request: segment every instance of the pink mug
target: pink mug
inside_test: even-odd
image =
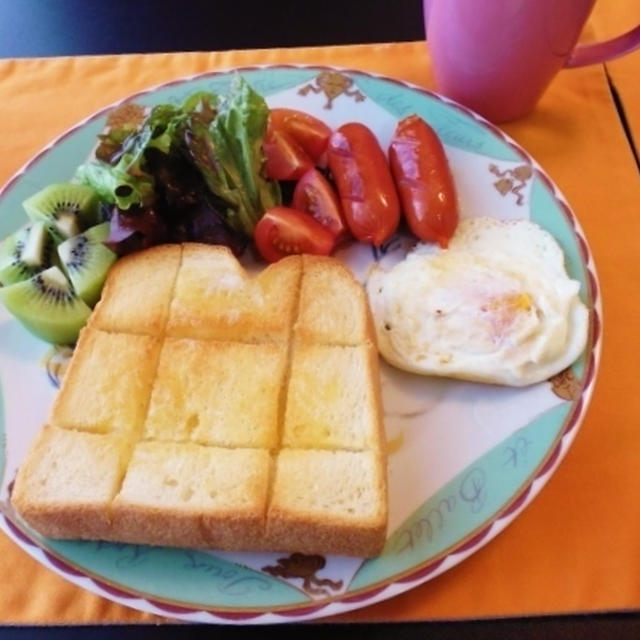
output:
[[[431,55],[437,88],[439,92],[469,107],[494,122],[504,122],[519,118],[532,110],[552,79],[561,68],[581,66],[612,59],[640,47],[640,25],[618,38],[586,46],[575,46],[584,25],[596,0],[424,0],[424,13],[428,47]]]

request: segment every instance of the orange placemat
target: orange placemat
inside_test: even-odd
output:
[[[640,48],[632,53],[622,58],[607,62],[606,67],[611,81],[617,92],[622,104],[636,149],[640,152]],[[609,38],[626,32],[640,23],[640,0],[607,0],[596,5],[592,18],[595,33],[599,39]]]
[[[634,354],[640,353],[640,301],[635,297],[640,278],[638,256],[640,185],[638,174],[612,102],[602,66],[560,73],[534,115],[504,128],[544,165],[573,205],[585,229],[599,268],[605,311],[605,339],[602,366],[591,409],[569,454],[540,496],[505,532],[474,556],[433,581],[386,602],[341,616],[340,620],[398,620],[496,616],[640,607],[640,502],[636,488],[640,442],[635,433],[640,407]],[[0,117],[3,151],[0,157],[0,182],[10,177],[32,154],[67,127],[107,103],[150,85],[201,71],[257,63],[293,62],[338,65],[386,74],[432,88],[428,54],[423,43],[234,52],[8,61],[0,61]],[[4,536],[0,536],[0,621],[22,623],[139,622],[160,620],[102,599],[73,586],[38,565]]]

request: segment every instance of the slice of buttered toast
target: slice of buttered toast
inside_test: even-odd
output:
[[[250,277],[227,248],[188,244],[150,250],[121,260],[109,275],[102,299],[82,334],[49,417],[17,475],[12,501],[27,523],[46,535],[61,538],[103,539],[122,542],[232,550],[254,550],[371,556],[380,553],[385,540],[387,520],[386,460],[377,351],[364,290],[345,266],[330,258],[291,256]]]

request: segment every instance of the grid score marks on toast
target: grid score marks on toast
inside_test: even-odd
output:
[[[330,259],[294,256],[266,268],[258,277],[250,279],[228,250],[200,244],[156,248],[116,263],[102,298],[83,334],[48,422],[72,437],[84,438],[87,432],[122,437],[120,482],[107,506],[102,530],[78,531],[75,515],[79,507],[69,496],[53,509],[52,497],[28,485],[37,474],[38,458],[30,455],[19,473],[15,503],[27,521],[37,522],[51,535],[183,546],[375,555],[383,545],[386,528],[386,472],[375,345],[364,292],[343,266]],[[317,494],[326,483],[348,493],[332,499]],[[46,441],[53,428],[46,426],[39,440]],[[65,465],[59,465],[52,475],[66,474]],[[90,411],[93,402],[99,403],[99,411]]]

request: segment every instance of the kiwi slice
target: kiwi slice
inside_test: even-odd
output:
[[[54,251],[54,243],[43,222],[35,222],[23,227],[5,239],[0,249],[0,282],[5,285],[24,280],[53,265]]]
[[[99,223],[99,203],[96,192],[90,186],[68,183],[55,183],[46,187],[23,202],[23,206],[31,220],[44,222],[53,236],[60,241],[77,234],[90,226]]]
[[[106,247],[103,243],[109,235],[110,223],[106,222],[90,228],[80,234],[70,238],[58,246],[58,253],[61,263],[69,278],[75,291],[84,301],[87,305],[92,306],[98,301],[105,279],[110,268],[117,258],[116,254]]]
[[[80,330],[86,323],[92,310],[75,294],[63,273],[57,266],[53,266],[23,281],[0,288],[0,299],[11,313],[33,334],[51,343],[58,344],[70,344],[76,341]]]

